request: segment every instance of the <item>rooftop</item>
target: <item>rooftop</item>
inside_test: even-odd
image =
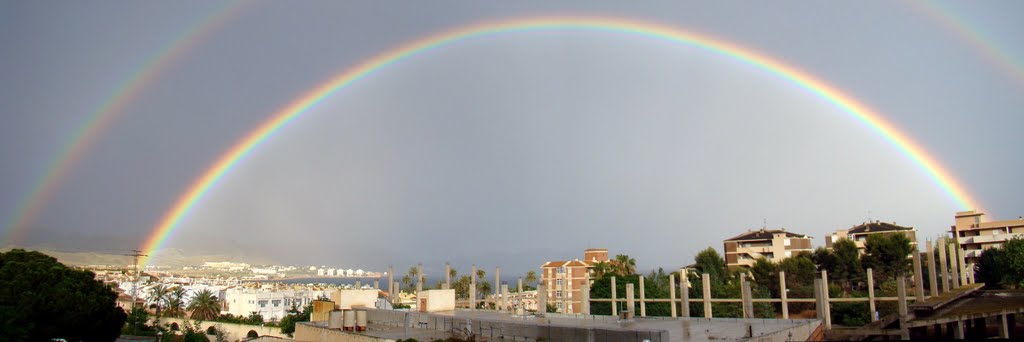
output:
[[[902,231],[914,230],[914,227],[906,227],[897,225],[894,223],[889,223],[877,221],[873,222],[867,222],[853,227],[848,230],[848,234],[859,234],[873,232]]]
[[[779,229],[771,230],[762,228],[761,230],[749,231],[726,240],[725,241],[757,240],[771,240],[775,234],[783,233],[788,238],[810,238],[810,236],[789,232],[784,229]]]

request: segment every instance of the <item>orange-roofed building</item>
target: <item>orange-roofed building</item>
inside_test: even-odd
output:
[[[580,313],[582,309],[582,287],[590,282],[592,269],[596,263],[609,261],[607,249],[599,248],[585,249],[583,259],[552,261],[544,263],[541,267],[541,282],[545,287],[547,294],[547,301],[557,307],[559,313]],[[545,308],[538,308],[539,311]]]

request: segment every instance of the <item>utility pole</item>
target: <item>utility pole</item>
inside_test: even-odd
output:
[[[125,256],[129,256],[133,257],[133,262],[135,274],[135,277],[132,288],[132,309],[134,309],[137,301],[137,291],[140,273],[139,275],[139,265],[138,261],[139,257],[149,256],[148,255],[142,254],[140,250],[136,249],[132,249],[130,254],[124,254]]]

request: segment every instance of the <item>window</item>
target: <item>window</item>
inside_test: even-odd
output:
[[[563,280],[562,279],[558,279],[557,281],[557,285],[560,286],[564,285],[563,284]]]
[[[274,307],[279,307],[281,303],[281,300],[273,300],[272,302]]]
[[[787,257],[787,258],[792,256],[792,252],[790,251],[786,251],[785,253],[785,257]]]
[[[556,269],[556,272],[559,274],[563,274],[565,270],[565,269],[560,267]]]
[[[556,291],[556,298],[562,298],[562,291]]]
[[[265,305],[269,302],[266,300],[260,300],[259,303],[260,307],[263,308],[267,306]]]
[[[787,239],[784,239],[784,246],[791,246],[791,240],[789,238],[785,238]]]
[[[563,304],[562,302],[558,302],[557,304],[557,308],[559,309],[563,309]]]

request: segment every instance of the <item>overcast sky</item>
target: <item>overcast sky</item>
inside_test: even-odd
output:
[[[422,261],[439,268],[446,259],[465,269],[471,263],[519,272],[548,260],[580,257],[588,245],[635,256],[641,269],[687,265],[698,251],[742,232],[767,226],[811,235],[818,246],[830,232],[875,219],[918,228],[921,238],[947,232],[959,207],[918,166],[864,124],[812,94],[766,72],[707,51],[634,36],[594,31],[537,31],[506,34],[460,42],[387,67],[330,98],[272,137],[229,173],[182,222],[164,246],[204,254],[254,255],[289,263],[380,268]],[[73,167],[20,244],[120,252],[139,246],[174,201],[223,151],[273,113],[328,78],[380,52],[428,34],[471,23],[539,15],[599,15],[654,22],[722,38],[805,70],[875,109],[936,157],[995,218],[1008,219],[1024,214],[1024,139],[1024,72],[1024,3],[1018,1],[956,2],[933,5],[898,2],[679,2],[637,7],[630,2],[527,2],[255,1],[236,5],[148,84]],[[225,4],[205,1],[0,1],[0,222],[7,222],[57,153],[87,118],[165,47]],[[991,57],[995,51],[1011,58],[1015,72]],[[992,51],[964,37],[986,38]],[[965,36],[949,18],[972,30]]]

